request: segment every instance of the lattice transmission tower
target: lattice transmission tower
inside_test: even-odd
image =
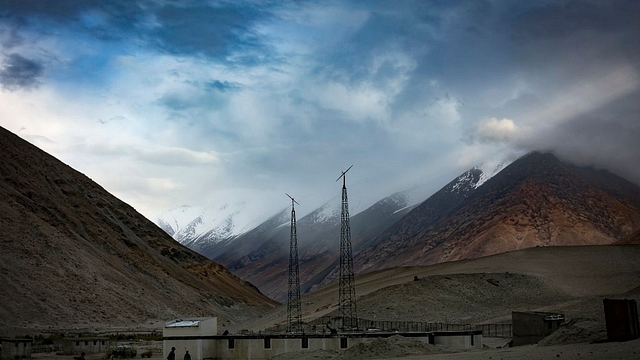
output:
[[[292,201],[291,219],[290,242],[289,271],[288,278],[288,297],[287,320],[287,332],[297,332],[301,331],[301,308],[300,293],[299,270],[298,254],[297,235],[296,225],[295,204],[299,204],[294,198],[287,194],[286,194]]]
[[[347,331],[358,329],[355,290],[355,284],[353,271],[352,248],[351,244],[350,221],[346,183],[346,174],[353,165],[343,172],[336,182],[343,178],[342,197],[341,220],[340,262],[339,289],[339,313],[342,319],[342,330]]]

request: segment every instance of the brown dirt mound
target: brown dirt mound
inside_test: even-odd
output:
[[[560,345],[564,344],[585,343],[606,339],[607,338],[606,327],[600,322],[595,321],[592,319],[577,318],[570,320],[561,326],[558,330],[541,340],[538,344],[542,346]]]
[[[338,351],[324,350],[315,350],[313,351],[304,351],[292,352],[278,355],[268,358],[270,360],[298,360],[303,359],[307,360],[318,359],[328,360],[337,358],[340,354]]]
[[[388,358],[406,357],[407,356],[432,354],[442,351],[433,346],[420,341],[403,337],[398,335],[395,335],[388,338],[379,338],[371,341],[358,344],[344,351],[338,358],[341,359],[357,359]]]
[[[512,311],[525,311],[555,304],[573,298],[567,294],[534,276],[506,273],[485,273],[483,274],[458,274],[430,276],[414,281],[381,289],[358,299],[358,315],[363,318],[373,320],[389,320],[457,323],[479,323],[498,318],[510,319]]]

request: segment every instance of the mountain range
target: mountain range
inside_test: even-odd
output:
[[[640,227],[640,187],[607,171],[564,163],[551,153],[532,152],[507,165],[503,164],[487,173],[476,167],[464,172],[434,194],[427,194],[419,188],[396,193],[382,199],[363,211],[351,213],[351,233],[355,273],[361,273],[395,266],[428,265],[448,261],[474,258],[531,247],[567,245],[598,245],[636,241]],[[249,231],[213,238],[183,237],[178,239],[200,253],[222,264],[235,274],[254,284],[267,295],[281,301],[286,299],[290,228],[290,209],[284,209]],[[340,225],[340,201],[335,199],[297,220],[301,291],[308,292],[330,283],[338,277]],[[224,234],[221,230],[211,229],[207,234]]]
[[[259,320],[278,304],[258,291],[253,282],[272,298],[282,297],[286,282],[289,241],[290,209],[282,209],[265,221],[251,220],[240,226],[242,204],[217,208],[233,215],[228,234],[238,233],[210,242],[208,257],[220,259],[220,264],[186,247],[90,179],[8,131],[0,127],[0,224],[3,230],[0,236],[0,336],[13,336],[34,331],[157,330],[164,320],[189,316],[218,316],[220,329],[243,328],[245,322]],[[602,266],[609,267],[625,253],[633,250],[640,241],[640,187],[606,171],[571,165],[547,153],[532,152],[490,175],[474,167],[431,195],[418,188],[388,196],[362,211],[352,211],[351,224],[355,272],[379,278],[382,270],[417,269],[416,265],[465,263],[451,260],[470,259],[535,247],[567,249],[567,245],[620,245]],[[303,292],[321,294],[336,284],[339,240],[339,211],[334,200],[298,220],[300,271]],[[188,218],[203,213],[185,208],[183,219],[166,224],[177,224],[178,231],[191,222]],[[205,226],[195,227],[193,233],[212,234]],[[632,272],[624,288],[631,286],[637,278]],[[598,251],[588,250],[595,262]],[[565,255],[554,251],[555,259]],[[530,256],[521,252],[515,258]],[[634,261],[631,253],[625,261]],[[201,225],[209,220],[202,216]],[[544,263],[538,269],[544,273]]]
[[[128,205],[110,194],[92,180],[8,131],[0,128],[0,249],[0,336],[13,336],[31,331],[100,329],[158,329],[163,321],[188,316],[218,316],[220,325],[229,324],[262,314],[278,304],[261,294],[254,286],[232,274],[222,266],[176,242],[167,234]]]

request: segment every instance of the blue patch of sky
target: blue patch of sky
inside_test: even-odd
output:
[[[157,44],[162,50],[175,54],[203,55],[216,61],[238,63],[242,65],[255,65],[265,61],[264,55],[260,58],[259,54],[266,54],[268,49],[260,37],[253,29],[256,22],[265,20],[270,14],[262,9],[248,6],[231,6],[227,3],[226,6],[211,7],[207,6],[188,7],[174,6],[165,6],[157,12],[157,18],[162,25],[152,31],[152,35],[158,40]],[[243,53],[250,53],[254,56],[238,56]]]
[[[112,79],[120,73],[117,65],[113,62],[118,56],[128,54],[132,49],[126,44],[107,42],[100,42],[93,39],[82,36],[83,38],[76,37],[65,42],[58,50],[64,54],[65,58],[58,61],[49,73],[50,78],[58,84],[63,85],[82,87],[100,88],[104,88],[109,86]]]
[[[208,90],[212,90],[221,92],[234,91],[238,90],[242,87],[240,85],[235,83],[231,83],[227,81],[213,80],[214,81],[205,82],[204,84],[204,88]]]

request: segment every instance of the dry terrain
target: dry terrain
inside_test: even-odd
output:
[[[640,246],[626,245],[620,246],[545,247],[522,250],[473,260],[446,263],[425,267],[399,267],[356,276],[356,291],[358,295],[358,315],[366,319],[459,323],[510,323],[513,310],[559,312],[566,315],[567,320],[560,330],[543,340],[539,345],[499,349],[487,348],[481,351],[450,353],[447,349],[419,346],[406,339],[379,340],[369,346],[363,346],[341,355],[327,351],[291,354],[278,359],[435,359],[546,359],[558,357],[568,359],[636,359],[640,353],[640,340],[621,343],[601,343],[606,337],[602,298],[623,298],[640,300]],[[303,297],[303,318],[307,320],[324,315],[335,315],[337,308],[337,285],[333,284]],[[239,328],[257,331],[285,324],[287,306],[283,305],[273,311],[253,321],[241,324]],[[487,339],[487,343],[494,347],[505,344]]]
[[[583,343],[554,345],[531,345],[513,348],[494,348],[486,347],[482,350],[464,351],[453,352],[442,348],[424,344],[397,336],[386,339],[381,339],[357,346],[344,352],[320,351],[298,352],[272,357],[271,360],[316,360],[329,359],[343,360],[347,359],[356,360],[401,360],[519,360],[526,359],[530,360],[563,359],[568,360],[638,359],[640,355],[640,339],[626,342]],[[138,354],[151,349],[153,353],[149,360],[162,360],[162,342],[131,343],[138,350]],[[66,360],[70,357],[51,353],[33,354],[33,360]],[[106,360],[106,354],[91,354],[86,356],[86,360]],[[142,359],[139,354],[136,359]]]
[[[606,338],[602,301],[604,297],[635,299],[640,302],[640,246],[620,245],[614,246],[554,247],[529,249],[472,260],[447,263],[426,267],[403,267],[374,272],[356,277],[359,316],[370,319],[460,323],[509,323],[512,310],[535,310],[562,312],[568,319],[558,331],[544,339],[537,345],[509,348],[504,339],[485,339],[484,350],[455,351],[396,336],[386,339],[376,339],[343,352],[313,351],[287,354],[272,358],[277,360],[308,359],[505,359],[640,359],[640,340],[624,342],[603,342]],[[337,308],[337,286],[331,285],[309,295],[303,296],[303,313],[306,320],[325,315],[334,315]],[[283,305],[264,315],[244,323],[226,326],[232,333],[244,329],[259,331],[285,322],[287,307]],[[161,359],[159,343],[136,344],[139,349],[155,348],[152,359]],[[35,355],[39,358],[62,358],[54,355]],[[87,359],[98,360],[104,357],[101,353]]]
[[[535,310],[564,312],[569,318],[590,318],[604,326],[603,297],[622,297],[638,299],[640,282],[640,245],[609,245],[604,246],[542,247],[521,250],[477,259],[445,263],[423,267],[400,267],[382,270],[356,276],[356,290],[359,317],[380,320],[406,320],[432,322],[467,323],[501,323],[510,322],[512,310]],[[338,307],[338,289],[336,283],[302,296],[302,310],[304,320],[332,314]],[[231,330],[247,329],[256,331],[269,328],[276,324],[284,324],[286,317],[286,304],[249,322],[240,323]]]

